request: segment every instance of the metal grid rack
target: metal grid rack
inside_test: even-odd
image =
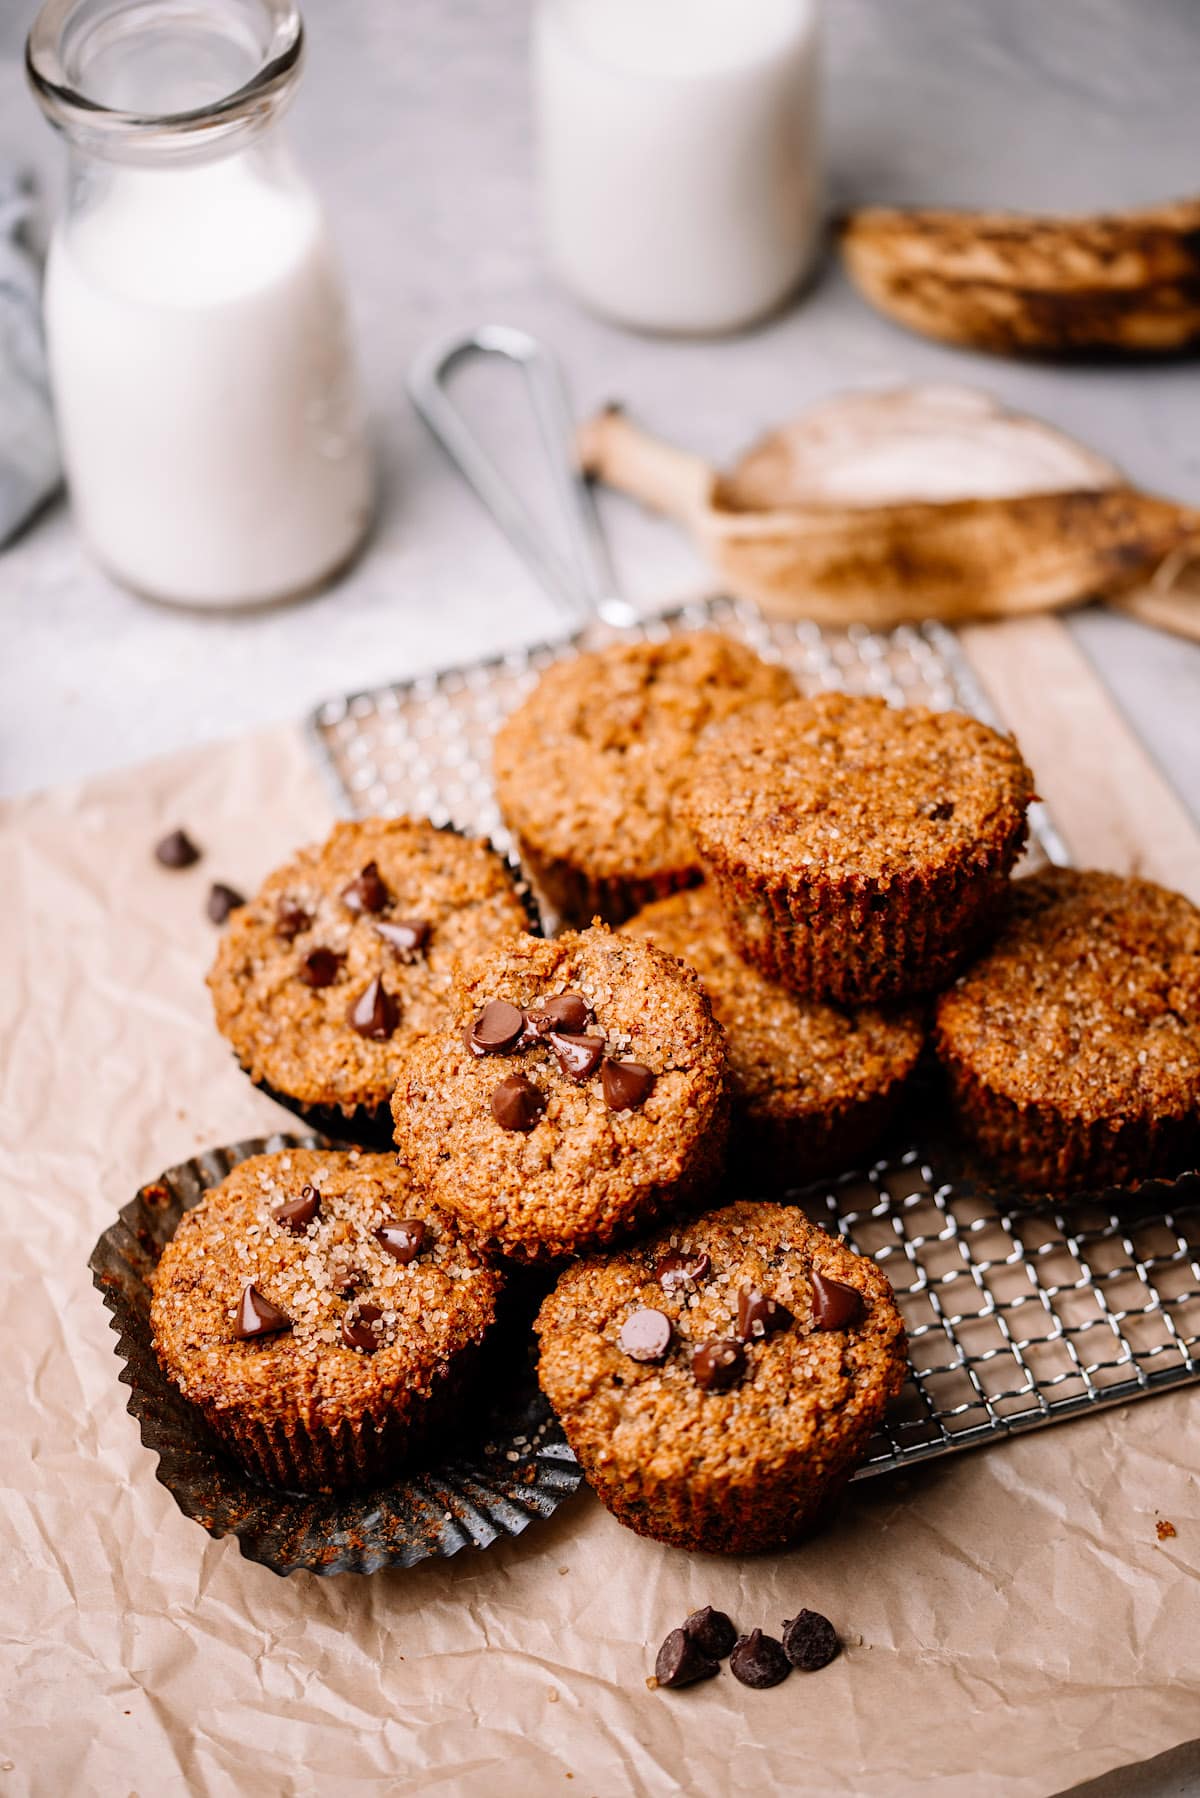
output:
[[[807,1211],[860,1253],[873,1256],[892,1280],[909,1333],[912,1377],[857,1477],[868,1476],[1200,1378],[1200,1179],[1191,1178],[1117,1205],[1101,1200],[1064,1209],[1005,1203],[961,1177],[944,1172],[913,1149],[806,1198]],[[312,735],[341,807],[357,815],[412,812],[487,834],[504,850],[512,848],[495,803],[489,772],[491,739],[498,723],[530,690],[549,663],[615,637],[607,627],[595,625],[573,638],[327,702],[312,715]],[[952,633],[934,622],[876,633],[859,626],[833,633],[810,623],[773,621],[731,599],[709,599],[649,618],[625,636],[654,637],[712,625],[789,666],[806,692],[835,687],[938,708],[956,706],[995,721]],[[1034,807],[1027,865],[1067,861],[1066,849],[1042,807]]]

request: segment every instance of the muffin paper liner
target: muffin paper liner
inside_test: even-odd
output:
[[[215,1537],[234,1534],[244,1555],[283,1576],[300,1569],[321,1575],[405,1567],[521,1535],[532,1521],[550,1516],[582,1484],[582,1472],[536,1383],[526,1316],[501,1324],[495,1349],[487,1358],[489,1381],[478,1393],[477,1418],[451,1446],[443,1437],[421,1465],[403,1469],[386,1485],[348,1493],[296,1494],[268,1487],[244,1471],[217,1443],[197,1409],[176,1391],[153,1354],[149,1313],[153,1271],[182,1216],[241,1162],[252,1156],[295,1148],[324,1149],[334,1145],[318,1135],[276,1134],[217,1148],[174,1167],[141,1189],[97,1243],[88,1262],[118,1338],[116,1352],[124,1364],[119,1377],[130,1390],[127,1410],[139,1423],[142,1442],[158,1456],[157,1476],[182,1510]]]

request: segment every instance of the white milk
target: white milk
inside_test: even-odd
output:
[[[545,234],[551,262],[565,283],[592,308],[634,328],[689,333],[728,332],[773,310],[796,288],[810,266],[821,225],[816,0],[539,0],[533,39],[534,98],[538,124]]]
[[[355,371],[338,280],[318,205],[308,190],[250,149],[215,162],[186,166],[105,168],[95,196],[72,209],[56,230],[47,271],[45,309],[51,374],[68,480],[80,527],[101,563],[128,586],[159,599],[205,606],[252,605],[292,595],[317,585],[351,557],[371,513],[371,474]]]

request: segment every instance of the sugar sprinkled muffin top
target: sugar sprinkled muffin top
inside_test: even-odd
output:
[[[695,865],[694,847],[674,808],[674,794],[687,775],[698,744],[710,729],[748,707],[776,704],[796,693],[793,678],[783,667],[765,662],[745,645],[718,632],[702,631],[656,642],[620,643],[550,667],[527,700],[498,730],[493,751],[497,793],[507,823],[543,856],[563,859],[597,877],[650,877],[662,870],[681,871]]]
[[[724,864],[742,858],[750,868],[771,876],[885,882],[916,867],[928,869],[985,860],[996,841],[1010,838],[1033,795],[1032,778],[1013,740],[961,712],[891,707],[883,699],[830,692],[784,704],[770,713],[728,723],[700,753],[681,793],[681,808],[704,853],[707,842],[719,845]]]
[[[390,1098],[399,1046],[410,1032],[429,1029],[445,1016],[453,972],[461,960],[527,928],[528,919],[507,865],[485,843],[438,829],[425,819],[373,819],[338,823],[325,843],[302,849],[290,863],[272,873],[254,899],[234,913],[209,977],[217,1023],[250,1075],[305,1104],[379,1107]]]
[[[1183,896],[1146,881],[1095,871],[1051,869],[1015,882],[1006,923],[992,947],[938,1002],[937,1037],[941,1053],[969,1066],[973,1076],[1018,1105],[1047,1104],[1066,1117],[1088,1119],[1194,1114],[1200,1130],[1200,911]]]
[[[463,1348],[480,1340],[493,1320],[502,1277],[448,1216],[421,1194],[392,1155],[295,1149],[246,1159],[182,1218],[155,1271],[151,1317],[156,1353],[182,1393],[198,1403],[226,1407],[249,1406],[268,1413],[318,1409],[326,1426],[342,1415],[354,1420],[385,1396],[389,1405],[417,1403]],[[237,1333],[246,1286],[286,1318],[288,1326],[244,1340]],[[287,1204],[311,1205],[316,1194],[316,1214],[295,1229],[275,1215]],[[380,1243],[379,1230],[388,1230],[400,1258]],[[344,1339],[358,1324],[361,1338],[355,1347]]]
[[[919,1012],[912,1008],[888,1011],[866,1006],[853,1009],[801,998],[765,977],[741,959],[726,936],[722,912],[710,887],[696,887],[654,903],[621,928],[624,933],[647,938],[696,969],[712,1001],[715,1017],[725,1030],[732,1092],[751,1115],[789,1119],[808,1114],[827,1113],[908,1076],[919,1056],[925,1036]]]
[[[583,1430],[598,1456],[655,1483],[718,1475],[722,1481],[752,1481],[757,1468],[802,1449],[821,1454],[830,1438],[874,1422],[901,1387],[906,1369],[904,1332],[890,1285],[881,1270],[807,1222],[799,1208],[765,1203],[739,1202],[659,1233],[653,1240],[607,1257],[594,1257],[568,1267],[542,1306],[536,1325],[542,1347],[538,1378],[569,1433]],[[734,1343],[743,1363],[729,1383],[704,1384],[694,1370],[697,1349]],[[848,1322],[822,1328],[813,1275],[850,1291]],[[633,1319],[648,1311],[666,1319],[670,1341],[653,1359],[639,1359]],[[742,1295],[746,1288],[774,1304],[749,1313]]]

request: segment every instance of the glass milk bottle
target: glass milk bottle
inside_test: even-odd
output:
[[[816,0],[537,0],[532,38],[532,71],[546,245],[553,270],[586,305],[620,323],[650,331],[711,335],[742,328],[774,310],[797,288],[811,266],[821,230],[821,201]]]
[[[69,197],[52,239],[45,285],[45,318],[51,379],[69,489],[80,530],[100,563],[128,588],[159,600],[208,608],[256,605],[293,597],[327,582],[353,557],[370,522],[372,479],[360,392],[338,273],[319,204],[290,159],[278,123],[299,81],[302,45],[300,16],[286,0],[46,0],[28,39],[28,72],[40,105],[69,144]]]

